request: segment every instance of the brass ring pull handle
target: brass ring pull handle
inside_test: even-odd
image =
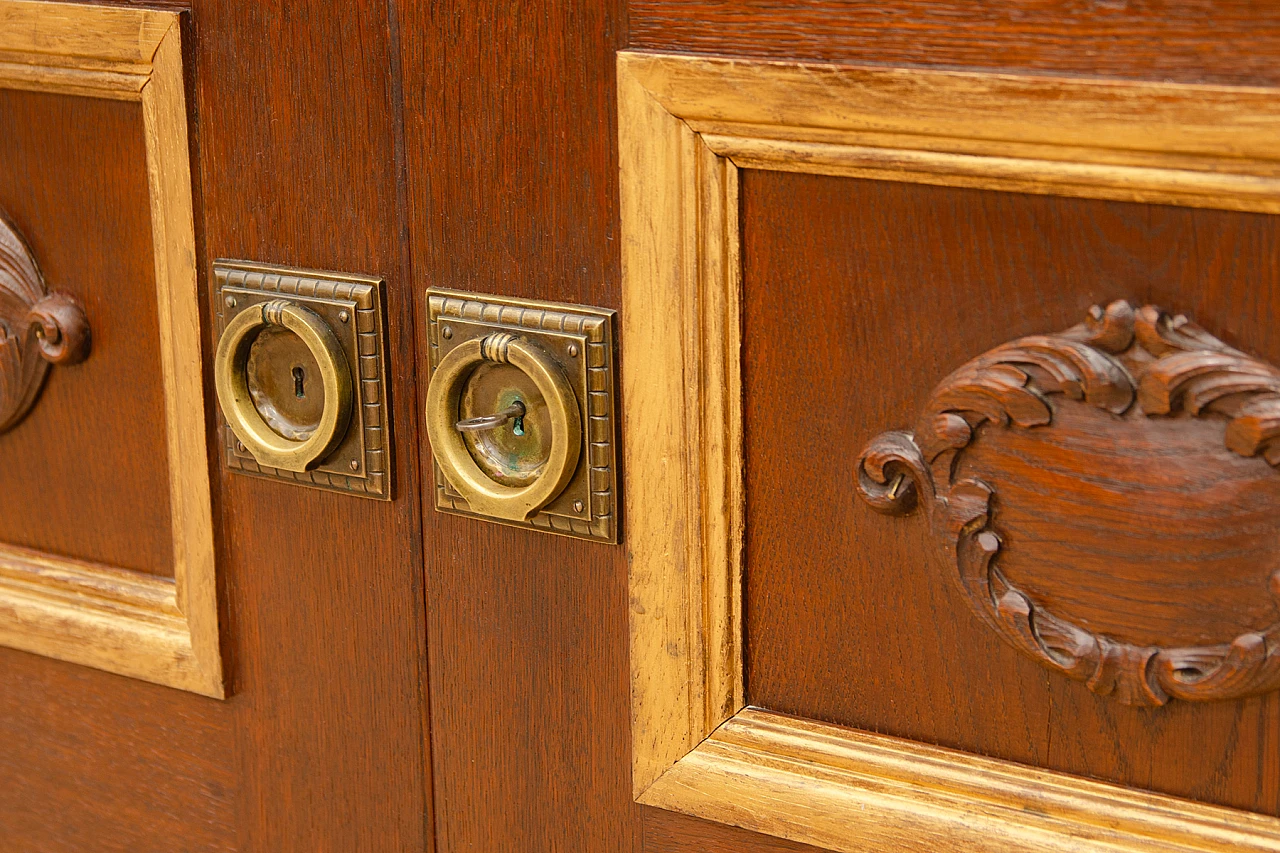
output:
[[[466,499],[474,512],[523,523],[563,491],[575,472],[581,451],[582,427],[577,398],[564,373],[538,345],[509,333],[498,332],[459,344],[442,359],[430,383],[426,409],[427,427],[435,456],[446,479]],[[508,363],[529,376],[546,402],[551,425],[550,451],[543,472],[535,482],[521,488],[497,483],[483,472],[471,455],[459,431],[468,429],[467,422],[459,423],[460,402],[470,374],[485,362]],[[500,416],[504,422],[518,416],[506,412],[473,421],[485,421],[479,428],[494,428],[487,421]]]
[[[244,310],[228,324],[221,337],[215,357],[215,386],[220,406],[232,431],[259,464],[273,468],[296,472],[309,471],[334,450],[344,436],[350,421],[354,394],[350,367],[338,339],[324,320],[310,309],[281,300],[262,303],[259,310]],[[268,425],[254,403],[249,386],[248,363],[251,348],[258,334],[270,326],[279,326],[297,335],[311,352],[319,366],[324,393],[324,407],[318,425],[305,440],[292,440],[279,434]]]
[[[84,310],[74,298],[64,293],[48,293],[32,253],[10,222],[0,215],[0,434],[9,430],[24,418],[34,404],[42,387],[50,365],[74,365],[88,358],[91,345],[90,329]]]

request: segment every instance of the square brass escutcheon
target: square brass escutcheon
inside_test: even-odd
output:
[[[435,288],[427,290],[431,376],[450,352],[463,345],[503,332],[537,345],[564,374],[576,399],[582,426],[582,444],[575,471],[562,491],[523,523],[477,512],[444,476],[437,456],[433,465],[435,484],[435,507],[441,511],[564,535],[612,543],[618,542],[618,520],[613,311],[565,304],[476,294]],[[486,398],[480,409],[449,414],[459,420],[472,415],[485,415],[509,402],[503,395],[503,385],[521,384],[492,374],[469,384],[479,386],[476,394]],[[523,485],[536,475],[530,470],[527,480],[514,479],[522,476],[519,454],[513,450],[503,459],[488,458],[475,440],[468,439],[468,447],[480,467],[501,477],[503,462],[510,464],[508,485]],[[502,448],[495,448],[488,455],[501,456]],[[485,369],[477,368],[473,378]]]
[[[335,334],[351,371],[354,394],[349,426],[337,446],[313,468],[302,473],[261,465],[236,437],[222,416],[220,420],[227,467],[240,473],[292,482],[301,485],[386,500],[391,500],[391,468],[390,413],[387,396],[383,280],[369,276],[297,269],[236,261],[219,260],[214,263],[217,313],[215,323],[219,338],[231,321],[244,311],[278,299],[305,307],[319,315]],[[300,387],[309,378],[300,371],[294,376]]]

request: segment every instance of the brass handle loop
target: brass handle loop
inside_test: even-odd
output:
[[[582,424],[576,395],[560,367],[534,343],[507,333],[492,333],[484,338],[462,342],[443,358],[430,382],[426,408],[427,429],[436,458],[446,479],[467,501],[473,512],[514,521],[526,521],[564,490],[577,468],[582,437]],[[551,450],[542,476],[525,488],[502,485],[485,474],[473,459],[457,427],[461,397],[471,372],[487,361],[511,364],[531,378],[546,402],[551,424]]]
[[[214,363],[216,391],[221,408],[232,431],[258,463],[268,467],[302,473],[317,465],[334,450],[346,433],[350,420],[354,396],[350,367],[338,339],[325,321],[309,308],[276,299],[243,311],[228,324],[220,339]],[[308,439],[301,441],[286,439],[270,428],[254,405],[248,385],[247,365],[252,344],[261,331],[272,325],[280,326],[294,333],[305,343],[319,365],[325,401],[319,424]]]

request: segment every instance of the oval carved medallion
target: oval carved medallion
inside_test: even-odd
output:
[[[1120,301],[1092,309],[1084,323],[1058,334],[1025,337],[995,348],[960,367],[937,386],[912,432],[886,431],[867,444],[858,461],[858,493],[877,511],[902,515],[922,507],[970,606],[980,618],[1022,653],[1127,704],[1157,706],[1170,700],[1232,699],[1280,688],[1280,472],[1280,371],[1216,339],[1182,317]]]

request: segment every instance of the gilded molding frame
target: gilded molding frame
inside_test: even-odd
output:
[[[0,644],[214,697],[224,697],[202,379],[201,339],[193,212],[179,14],[145,9],[13,0],[0,0],[0,87],[139,102],[145,138],[154,252],[170,486],[175,579],[171,580],[5,546],[0,548]]]
[[[622,378],[630,565],[633,792],[639,802],[839,851],[1135,851],[1280,850],[1280,820],[780,715],[744,705],[740,594],[744,512],[740,345],[739,168],[751,168],[1280,214],[1280,91],[1265,89],[739,60],[625,51],[618,54],[623,286],[622,339],[633,354]]]

